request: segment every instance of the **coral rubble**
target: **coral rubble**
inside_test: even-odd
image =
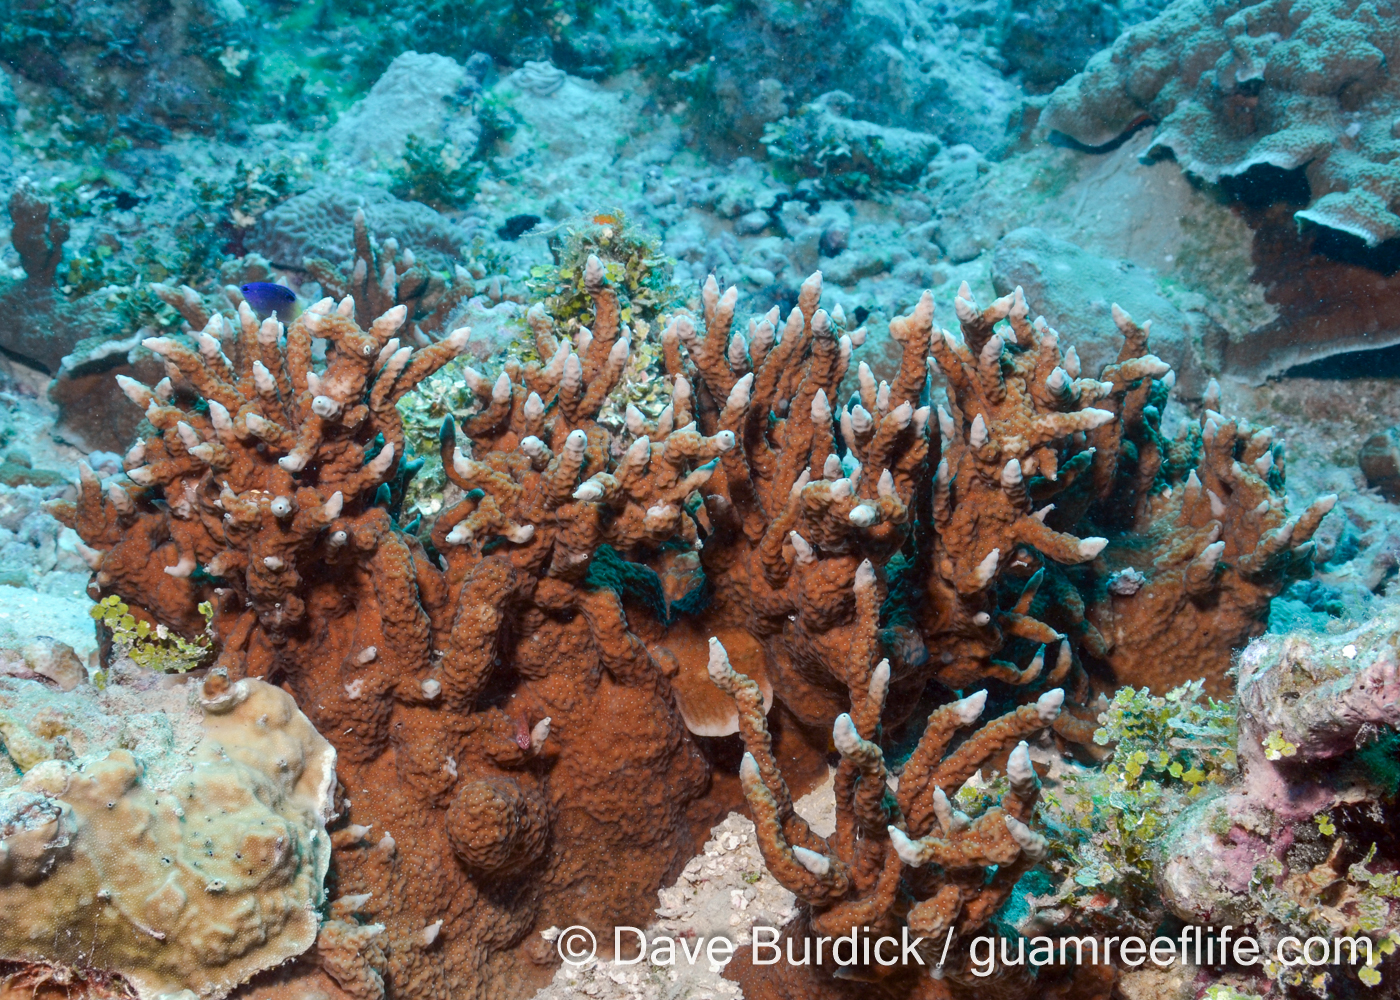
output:
[[[119,973],[142,999],[173,995],[222,997],[254,974],[306,951],[316,939],[331,845],[326,830],[335,778],[335,752],[282,690],[261,681],[213,674],[200,687],[153,682],[59,693],[32,680],[0,679],[0,725],[5,747],[0,795],[0,897],[8,917],[0,926],[0,956],[12,962]]]

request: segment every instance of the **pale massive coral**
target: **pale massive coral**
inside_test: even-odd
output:
[[[33,681],[0,679],[0,726],[5,748],[0,796],[0,881],[0,957],[8,961],[119,973],[143,1000],[190,991],[204,997],[222,997],[255,974],[308,950],[316,939],[331,844],[324,826],[330,816],[336,754],[285,692],[264,682],[213,675],[198,684],[114,686],[101,695],[89,686],[58,694]]]
[[[1304,171],[1310,195],[1295,218],[1357,237],[1370,247],[1400,234],[1400,172],[1395,121],[1400,108],[1400,80],[1393,69],[1400,52],[1400,9],[1394,2],[1350,0],[1304,5],[1285,0],[1178,0],[1155,19],[1132,28],[1053,95],[1040,121],[1090,147],[1108,144],[1144,121],[1156,126],[1147,156],[1172,156],[1189,173],[1212,183],[1242,178],[1254,171]]]

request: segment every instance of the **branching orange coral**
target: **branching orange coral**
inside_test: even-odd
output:
[[[791,795],[773,756],[757,683],[732,669],[722,644],[712,639],[709,671],[715,683],[736,699],[746,749],[741,774],[766,866],[805,906],[802,916],[786,929],[786,949],[804,937],[919,940],[917,961],[869,961],[866,946],[843,958],[828,950],[824,958],[760,966],[740,958],[729,972],[755,1000],[847,994],[833,976],[860,982],[861,996],[950,998],[944,979],[959,976],[967,936],[985,925],[1029,866],[1045,854],[1046,841],[1029,827],[1040,786],[1024,740],[1056,719],[1065,694],[1057,688],[976,730],[948,753],[957,730],[974,724],[986,705],[985,690],[935,710],[901,774],[896,794],[889,794],[884,756],[876,741],[891,673],[887,659],[871,668],[863,653],[854,653],[850,671],[864,680],[851,688],[852,713],[837,716],[832,737],[842,759],[835,777],[836,827],[831,837],[819,837],[794,810]],[[972,818],[957,810],[949,799],[985,762],[1013,747],[1007,762],[1010,784],[999,804]],[[873,644],[877,609],[860,591],[869,591],[874,569],[866,562],[857,577],[860,628]],[[810,958],[810,939],[796,949]]]
[[[667,542],[683,530],[678,503],[710,474],[704,461],[733,445],[733,437],[679,429],[613,463],[610,435],[594,418],[628,358],[628,337],[596,260],[588,281],[598,309],[591,344],[555,345],[554,362],[504,374],[470,431],[491,451],[476,462],[457,448],[451,422],[443,430],[451,477],[467,494],[437,520],[429,547],[396,524],[383,504],[402,480],[403,429],[394,403],[458,353],[466,330],[417,351],[398,343],[407,308],[395,305],[362,329],[352,298],[317,303],[286,329],[241,307],[237,332],[215,314],[189,347],[170,337],[145,342],[165,359],[171,376],[153,388],[122,382],[155,430],[126,456],[127,473],[104,486],[84,467],[79,501],[53,509],[82,536],[97,592],[121,592],[137,612],[179,629],[195,628],[200,600],[212,600],[220,663],[234,677],[257,674],[286,684],[339,751],[347,824],[335,832],[337,882],[344,898],[355,897],[322,947],[323,967],[355,996],[452,997],[514,995],[548,978],[552,956],[526,941],[535,924],[637,922],[647,914],[647,895],[692,852],[690,805],[707,785],[706,765],[673,709],[666,675],[628,626],[615,593],[584,586],[590,556],[604,540],[623,549]],[[356,931],[355,912],[384,926],[380,936]],[[313,365],[313,337],[326,341],[326,366]],[[537,336],[552,340],[546,319],[536,316]]]
[[[167,289],[198,334],[147,340],[170,372],[156,387],[122,381],[154,430],[127,455],[127,472],[104,485],[84,468],[79,501],[54,508],[82,537],[97,593],[119,593],[136,612],[186,632],[203,629],[198,603],[212,601],[220,666],[284,683],[340,752],[348,822],[334,834],[340,891],[357,899],[324,947],[323,966],[357,996],[510,996],[547,977],[552,957],[531,928],[644,921],[651,894],[683,860],[722,796],[704,799],[709,769],[685,726],[707,736],[742,731],[755,760],[742,777],[779,877],[798,887],[818,920],[986,922],[1008,883],[980,874],[1033,852],[1024,761],[1009,803],[958,835],[928,838],[941,798],[979,763],[1044,725],[1075,742],[1093,730],[1089,666],[1111,668],[1122,682],[1162,684],[1222,668],[1290,575],[1307,571],[1307,542],[1330,501],[1289,522],[1282,507],[1282,450],[1267,436],[1212,413],[1172,443],[1159,430],[1172,373],[1147,351],[1147,329],[1114,312],[1126,344],[1118,361],[1091,379],[1017,292],[979,309],[964,285],[956,303],[961,335],[935,328],[931,295],[889,327],[903,359],[888,385],[860,365],[852,398],[838,396],[861,334],[820,308],[821,274],[810,277],[786,319],[777,310],[734,331],[735,291],[703,286],[704,330],[681,314],[660,335],[671,404],[653,418],[630,406],[622,428],[598,419],[628,365],[633,339],[596,257],[584,269],[594,322],[567,340],[538,306],[527,315],[540,361],[509,360],[492,376],[464,368],[478,411],[441,429],[443,467],[453,489],[425,539],[390,515],[410,471],[396,401],[461,351],[466,330],[432,344],[407,330],[409,262],[357,229],[358,263],[345,298],[319,302],[286,329],[239,306],[238,327]],[[826,846],[793,822],[761,716],[774,697],[813,733],[839,722],[845,826]],[[938,709],[893,803],[885,801],[877,729],[908,720],[931,680]],[[1013,711],[943,757],[969,702],[952,693],[985,685]],[[709,636],[729,647],[748,682],[709,683]],[[901,869],[899,853],[939,861],[942,882]],[[916,918],[890,895],[904,883],[930,906]],[[827,868],[814,873],[792,847],[821,853]],[[385,927],[378,937],[355,931],[356,913]]]
[[[1020,290],[980,309],[964,284],[955,302],[961,335],[935,329],[931,296],[889,327],[904,356],[893,383],[879,385],[863,365],[849,404],[833,404],[852,345],[818,304],[821,276],[815,275],[778,335],[776,311],[750,326],[748,337],[732,332],[733,297],[706,285],[704,337],[683,318],[664,335],[678,413],[694,411],[703,430],[734,430],[740,446],[727,453],[706,489],[702,564],[716,595],[700,628],[748,632],[764,645],[766,677],[782,702],[809,726],[824,725],[846,706],[855,618],[851,585],[860,560],[870,558],[885,610],[880,642],[892,665],[892,722],[903,718],[930,677],[956,691],[989,680],[1022,687],[1067,684],[1072,704],[1085,705],[1091,693],[1083,662],[1106,664],[1119,682],[1169,685],[1204,674],[1220,684],[1230,655],[1261,627],[1270,600],[1292,577],[1310,572],[1308,541],[1335,498],[1323,498],[1291,522],[1284,513],[1281,445],[1211,412],[1200,429],[1168,443],[1160,433],[1160,415],[1174,380],[1167,364],[1147,352],[1148,327],[1113,309],[1125,348],[1098,378],[1082,377],[1074,348],[1062,352],[1056,333],[1032,314]],[[931,439],[925,356],[946,387],[947,406],[938,406],[938,439]],[[1062,716],[1056,730],[1081,743],[1091,733],[1093,712]],[[1144,583],[1142,599],[1132,604],[1130,588]]]

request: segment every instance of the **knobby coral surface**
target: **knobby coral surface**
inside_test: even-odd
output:
[[[1310,201],[1295,217],[1359,238],[1369,247],[1400,235],[1400,174],[1395,165],[1397,135],[1393,120],[1400,105],[1400,82],[1393,69],[1400,47],[1400,8],[1395,3],[1340,0],[1302,5],[1288,1],[1178,0],[1157,18],[1130,29],[1109,49],[1092,58],[1084,72],[1054,93],[1041,121],[1091,147],[1109,143],[1146,119],[1156,126],[1147,156],[1173,156],[1187,172],[1210,182],[1239,178],[1252,170],[1305,171]]]
[[[331,845],[325,829],[335,780],[335,753],[283,690],[250,678],[231,684],[218,673],[205,680],[195,710],[181,688],[163,704],[161,692],[116,690],[98,696],[91,687],[58,695],[31,681],[0,681],[0,731],[4,734],[6,787],[0,797],[0,900],[7,917],[0,926],[0,953],[4,959],[77,970],[96,969],[120,973],[143,999],[177,994],[221,997],[251,976],[304,952],[316,940]]]

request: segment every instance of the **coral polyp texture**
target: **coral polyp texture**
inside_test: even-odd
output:
[[[861,332],[821,307],[821,274],[808,278],[786,318],[777,309],[735,331],[736,290],[703,285],[703,325],[681,312],[659,332],[659,365],[670,403],[652,412],[608,400],[633,373],[634,338],[596,256],[582,266],[593,317],[568,338],[538,305],[526,317],[539,361],[508,356],[498,373],[462,368],[475,408],[441,424],[438,444],[449,489],[430,527],[397,519],[413,471],[397,402],[466,348],[467,329],[433,343],[409,330],[402,271],[358,230],[361,253],[345,298],[318,302],[286,328],[240,304],[237,327],[207,311],[192,346],[175,337],[146,340],[170,372],[156,387],[122,381],[153,429],[105,484],[84,466],[79,500],[51,508],[82,537],[96,595],[118,594],[134,614],[191,636],[203,631],[208,601],[219,668],[284,684],[339,752],[345,824],[334,832],[338,897],[320,966],[355,997],[514,997],[548,981],[554,958],[541,928],[645,923],[648,898],[678,871],[725,803],[722,782],[708,797],[710,766],[695,737],[744,733],[752,749],[771,703],[807,731],[783,756],[818,766],[832,724],[847,758],[841,786],[853,812],[829,853],[836,883],[802,883],[815,908],[889,915],[901,838],[966,856],[946,886],[928,884],[930,905],[968,929],[987,919],[1022,853],[1039,843],[1023,827],[1034,797],[1020,756],[1005,811],[985,813],[953,847],[930,835],[936,788],[955,787],[968,768],[1045,726],[1074,743],[1093,734],[1091,669],[1152,685],[1205,673],[1220,682],[1233,650],[1262,628],[1270,596],[1310,565],[1306,543],[1329,504],[1286,518],[1281,444],[1211,410],[1169,443],[1159,429],[1172,374],[1147,348],[1147,328],[1114,311],[1125,342],[1118,360],[1090,378],[1018,291],[980,309],[965,285],[955,301],[961,334],[936,329],[931,295],[889,325],[903,359],[888,385],[860,364],[850,400],[838,397]],[[989,683],[1011,711],[942,760],[959,709],[943,708],[898,810],[881,806],[876,727],[908,720],[931,680],[936,701]],[[715,637],[749,682],[716,687],[708,672]],[[990,864],[1009,866],[989,896],[974,891]],[[866,823],[879,847],[855,848],[850,823]],[[781,812],[780,780],[771,766],[764,776]],[[762,802],[750,768],[743,778],[751,802]]]
[[[398,343],[408,309],[398,304],[361,329],[352,298],[317,303],[287,328],[242,306],[236,332],[216,313],[191,348],[173,338],[147,340],[172,373],[155,388],[124,382],[155,430],[126,456],[126,473],[103,484],[84,466],[81,498],[53,512],[78,530],[95,571],[93,590],[123,594],[133,613],[185,632],[200,630],[199,602],[210,601],[219,663],[235,679],[254,674],[285,683],[340,752],[346,824],[336,831],[340,937],[322,951],[322,966],[354,996],[516,996],[549,979],[550,952],[521,947],[535,922],[608,926],[642,919],[646,897],[691,854],[687,807],[706,787],[706,766],[672,706],[667,677],[633,633],[613,592],[584,586],[590,556],[607,540],[621,549],[669,540],[684,524],[678,502],[709,474],[700,464],[729,440],[680,430],[647,472],[614,482],[650,499],[632,518],[611,518],[580,478],[609,467],[610,435],[592,419],[626,363],[630,342],[617,323],[616,297],[595,276],[589,284],[598,305],[591,346],[557,351],[555,365],[513,366],[491,386],[485,411],[469,426],[482,460],[469,459],[444,428],[447,464],[467,495],[437,518],[429,545],[398,526],[390,513],[408,476],[397,400],[463,349],[467,330],[416,351]],[[313,337],[327,342],[325,368],[312,366]]]
[[[733,297],[707,284],[703,338],[682,318],[674,337],[689,344],[688,362],[672,343],[666,359],[674,374],[674,421],[697,415],[702,429],[734,432],[738,446],[724,453],[705,494],[706,536],[699,560],[714,596],[699,629],[722,637],[743,633],[763,646],[760,680],[806,725],[823,727],[848,706],[846,667],[856,621],[852,588],[859,563],[869,558],[885,610],[879,640],[892,665],[892,721],[900,721],[931,678],[954,690],[992,679],[1034,693],[1063,683],[1079,707],[1091,700],[1085,664],[1106,668],[1120,682],[1168,686],[1202,675],[1218,690],[1232,653],[1264,628],[1270,599],[1291,579],[1311,572],[1310,538],[1336,498],[1324,497],[1294,519],[1285,514],[1283,491],[1284,451],[1271,432],[1220,416],[1215,386],[1201,422],[1184,422],[1175,440],[1163,437],[1160,420],[1174,380],[1168,365],[1148,352],[1148,327],[1113,309],[1124,347],[1097,378],[1083,376],[1073,346],[1062,352],[1058,336],[1016,292],[979,309],[965,285],[954,302],[962,335],[935,329],[931,296],[889,326],[904,356],[893,383],[878,383],[862,364],[849,402],[835,402],[851,341],[816,304],[820,279],[812,279],[777,337],[778,311],[750,324],[749,336],[731,332]],[[681,686],[687,717],[733,733],[738,721],[712,704],[693,712]],[[1055,724],[1063,736],[1086,742],[1093,724],[1071,710]],[[938,435],[932,435],[930,372],[941,381],[948,405],[936,404]],[[685,660],[673,628],[668,646]],[[649,429],[634,412],[634,434]]]
[[[1213,183],[1241,178],[1253,171],[1304,171],[1310,196],[1295,218],[1354,236],[1371,248],[1400,234],[1400,169],[1395,164],[1400,86],[1393,67],[1400,54],[1400,8],[1395,3],[1352,0],[1303,5],[1285,0],[1267,0],[1261,3],[1178,0],[1155,19],[1133,27],[1054,94],[1040,121],[1090,147],[1110,143],[1146,120],[1156,125],[1147,157],[1171,156],[1190,174]]]
[[[1029,827],[1040,787],[1024,738],[1044,729],[1057,718],[1065,693],[1057,688],[970,733],[950,752],[956,733],[979,719],[987,700],[986,690],[934,710],[891,795],[883,753],[876,742],[891,676],[888,660],[872,665],[877,616],[868,581],[872,573],[867,563],[857,584],[863,642],[854,650],[848,668],[852,712],[837,716],[831,737],[842,758],[834,779],[836,822],[834,833],[822,838],[794,810],[791,794],[774,757],[758,684],[734,670],[721,643],[712,640],[709,670],[714,682],[736,700],[745,747],[741,776],[766,868],[804,904],[776,946],[793,960],[760,965],[742,953],[727,972],[752,1000],[796,1000],[801,997],[914,996],[931,999],[952,997],[951,985],[964,971],[956,960],[940,970],[948,979],[931,978],[927,969],[941,965],[943,943],[963,940],[989,922],[1024,872],[1045,854],[1046,840]],[[955,807],[949,798],[990,759],[1007,752],[1008,787],[998,803],[971,817]],[[919,960],[885,964],[858,960],[873,939],[924,940]],[[840,969],[832,953],[811,957],[812,937],[856,940]]]
[[[255,974],[303,953],[316,941],[332,844],[326,832],[335,781],[335,752],[284,691],[258,680],[229,681],[216,672],[196,691],[194,685],[125,687],[57,693],[33,681],[0,679],[0,729],[5,739],[5,787],[0,795],[0,897],[7,916],[0,929],[0,956],[9,961],[120,974],[142,999],[175,995],[220,998]]]

